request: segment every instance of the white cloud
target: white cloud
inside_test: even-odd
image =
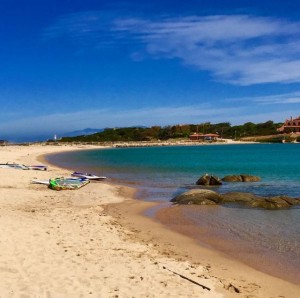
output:
[[[178,18],[169,18],[163,17],[152,20],[133,18],[121,18],[102,12],[86,12],[68,15],[62,18],[56,23],[45,31],[45,37],[50,38],[61,36],[68,36],[82,44],[93,44],[95,48],[110,46],[118,46],[124,43],[144,46],[144,51],[156,58],[167,59],[178,58],[185,64],[207,71],[217,80],[238,85],[248,85],[264,83],[287,83],[300,82],[300,38],[299,23],[271,18],[240,15],[193,16]],[[138,54],[135,47],[131,57],[144,57],[143,53]]]
[[[220,41],[227,41],[231,40],[235,41],[239,39],[243,40],[253,38],[259,38],[263,36],[284,35],[298,32],[297,24],[290,24],[286,22],[276,20],[269,18],[257,17],[253,17],[245,15],[217,15],[215,16],[208,16],[200,17],[196,16],[179,18],[166,18],[158,21],[154,21],[130,18],[114,20],[115,30],[120,31],[129,31],[135,33],[140,33],[147,41],[149,37],[153,39],[164,37],[175,37],[179,39],[185,39],[193,43],[200,41],[209,41],[213,42]]]
[[[239,85],[248,85],[262,83],[283,83],[300,82],[300,36],[297,24],[268,18],[244,16],[223,16],[199,17],[176,19],[169,19],[161,21],[146,21],[132,19],[128,20],[120,20],[116,23],[116,30],[126,31],[137,36],[145,44],[149,53],[155,56],[167,58],[179,58],[186,64],[196,67],[202,70],[208,70],[217,80]]]
[[[294,92],[296,93],[291,93],[278,95],[261,97],[258,97],[254,99],[254,102],[261,104],[270,105],[279,105],[296,104],[300,104],[300,92]]]

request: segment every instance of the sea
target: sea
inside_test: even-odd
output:
[[[300,285],[300,207],[282,210],[267,210],[246,208],[237,205],[215,206],[181,206],[172,210],[170,200],[175,196],[185,191],[200,187],[195,184],[199,177],[205,174],[212,174],[221,178],[227,175],[240,174],[247,174],[260,176],[262,181],[251,183],[224,183],[220,186],[208,188],[221,193],[235,191],[252,193],[262,196],[272,196],[285,195],[295,198],[300,197],[300,144],[295,143],[291,144],[225,144],[190,146],[169,146],[126,148],[117,148],[86,150],[62,153],[48,156],[48,161],[61,167],[95,174],[108,177],[110,181],[138,188],[137,199],[158,202],[160,207],[147,211],[145,215],[150,216],[166,225],[178,230],[197,240],[199,244],[218,251],[260,270]],[[162,211],[168,209],[167,213]]]

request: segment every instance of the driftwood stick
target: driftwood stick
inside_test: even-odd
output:
[[[183,275],[173,271],[169,269],[164,266],[163,265],[163,269],[165,269],[171,272],[176,275],[177,275],[182,278],[192,283],[201,287],[206,290],[210,291],[211,289],[191,279]]]

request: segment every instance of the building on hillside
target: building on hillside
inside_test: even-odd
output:
[[[192,141],[216,141],[219,136],[218,134],[204,134],[194,133],[189,135],[189,139]]]
[[[189,135],[189,139],[193,141],[202,140],[203,138],[203,134],[195,133]]]
[[[290,119],[285,120],[284,124],[279,128],[277,130],[278,132],[285,133],[300,133],[300,117],[294,118],[293,120],[292,116]]]

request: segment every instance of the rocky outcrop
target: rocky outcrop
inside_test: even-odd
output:
[[[221,180],[225,182],[256,182],[261,181],[261,178],[257,176],[244,174],[240,174],[242,175],[228,175],[222,178]]]
[[[218,185],[222,185],[222,183],[221,179],[216,176],[207,174],[206,174],[202,176],[197,180],[196,184],[199,185],[211,186]]]
[[[205,174],[198,179],[196,183],[197,185],[212,186],[218,185],[222,185],[222,181],[227,182],[256,182],[261,181],[261,178],[257,176],[245,174],[235,175],[228,175],[224,177],[221,179],[218,177],[214,175]]]
[[[204,205],[215,205],[220,203],[222,199],[221,200],[221,195],[216,192],[210,190],[202,189],[193,189],[195,190],[190,190],[184,193],[177,196],[173,199],[170,201],[178,204],[189,205],[187,204]]]
[[[282,196],[278,196],[276,197],[265,198],[262,200],[254,200],[250,202],[249,202],[248,206],[256,208],[271,209],[281,209],[288,208],[293,206],[300,205],[300,199],[293,199],[288,197]]]
[[[186,204],[205,205],[215,205],[235,203],[236,204],[240,204],[247,207],[254,208],[259,208],[272,210],[273,209],[280,209],[289,208],[293,206],[300,205],[300,198],[291,198],[286,196],[264,197],[257,196],[253,194],[249,193],[236,192],[232,192],[224,194],[219,194],[215,191],[203,189],[194,189],[196,190],[191,190],[177,196],[171,200],[173,202],[177,204],[181,204],[188,205]]]
[[[243,182],[241,175],[230,175],[223,177],[221,180],[225,182]]]
[[[291,198],[285,196],[265,197],[255,196],[254,194],[248,193],[235,192],[231,193],[227,193],[222,195],[222,203],[237,203],[242,204],[248,207],[256,208],[271,209],[280,209],[287,208],[298,205],[300,204],[300,200]]]
[[[253,195],[255,194],[249,193],[234,192],[230,192],[228,193],[222,194],[222,203],[247,203],[257,199],[261,199],[263,198]]]
[[[261,178],[257,176],[251,175],[241,174],[242,180],[244,182],[256,182],[261,181]]]

